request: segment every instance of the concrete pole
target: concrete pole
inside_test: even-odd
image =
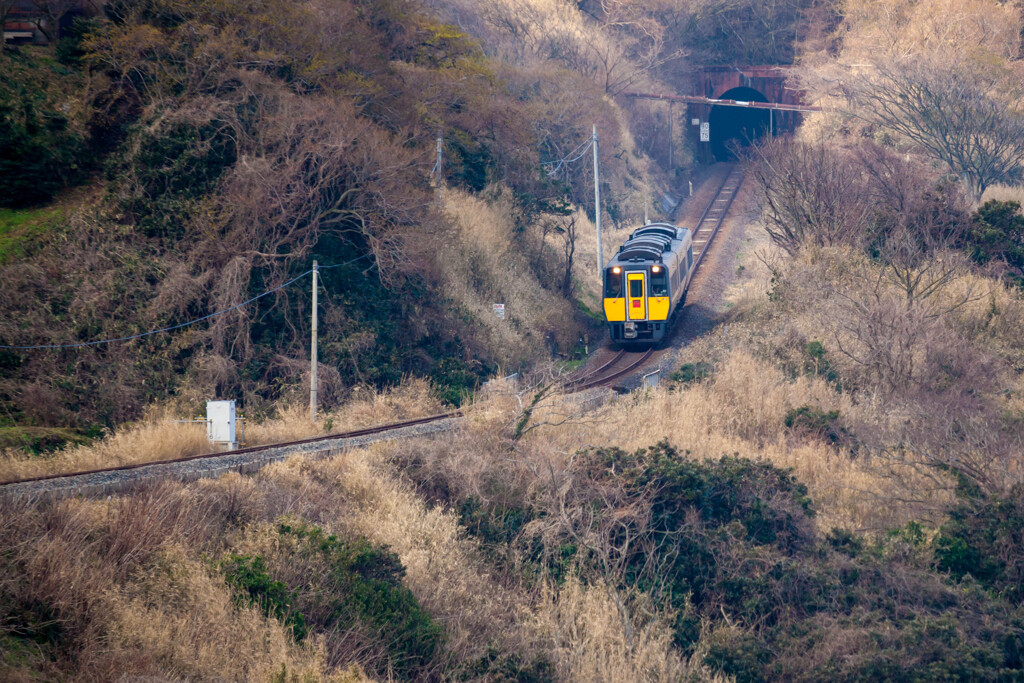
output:
[[[436,141],[436,150],[437,158],[436,163],[437,175],[436,195],[438,204],[440,204],[442,199],[443,171],[443,137],[439,134]]]
[[[593,136],[592,141],[594,160],[595,209],[595,217],[597,240],[597,267],[599,276],[603,273],[604,263],[602,246],[600,189],[598,151],[598,141],[595,123],[593,127]]]
[[[311,342],[311,369],[310,392],[310,416],[312,421],[316,422],[318,396],[317,391],[318,384],[317,377],[318,353],[317,343],[318,331],[318,262],[314,259],[312,277],[312,319]]]
[[[670,173],[674,170],[673,155],[674,144],[673,131],[673,118],[672,103],[670,100],[668,106],[668,134],[669,138],[668,153],[668,169]]]

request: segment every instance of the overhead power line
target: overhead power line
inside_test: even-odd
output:
[[[563,158],[555,161],[543,162],[541,166],[555,166],[547,171],[548,176],[554,176],[567,164],[580,160],[587,152],[591,147],[593,143],[593,139],[591,138],[580,144],[578,147]]]
[[[62,344],[36,345],[0,345],[0,349],[16,350],[66,349],[92,346],[132,340],[183,328],[226,314],[283,289],[312,273],[312,268],[280,285],[257,295],[238,304],[187,322],[148,331],[129,336],[85,342]],[[367,253],[343,263],[325,266],[319,266],[319,270],[323,270],[348,265],[371,255]]]

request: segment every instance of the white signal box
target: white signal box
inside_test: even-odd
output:
[[[215,450],[235,450],[239,446],[236,434],[237,423],[235,400],[223,400],[221,401],[207,401],[206,421],[208,438]]]

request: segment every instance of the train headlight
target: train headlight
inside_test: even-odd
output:
[[[652,272],[655,273],[659,273],[661,270],[660,266],[654,265],[656,266],[652,266]]]
[[[620,274],[621,272],[621,268],[617,266],[615,267],[613,267],[612,272],[615,274]]]

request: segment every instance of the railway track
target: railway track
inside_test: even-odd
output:
[[[654,353],[654,346],[644,351],[629,351],[625,349],[619,350],[614,357],[591,372],[575,380],[571,380],[567,385],[571,392],[577,392],[596,387],[607,386],[614,381],[630,374],[644,365]],[[617,367],[624,358],[630,361],[621,368]]]
[[[459,417],[459,410],[441,414],[320,437],[242,449],[223,453],[212,453],[70,473],[40,476],[0,482],[0,496],[82,495],[120,491],[148,480],[159,478],[186,480],[215,475],[228,471],[253,471],[267,464],[301,453],[328,453],[389,438],[400,438],[440,431],[447,422]],[[735,165],[730,168],[693,229],[694,236],[695,268],[699,267],[736,195],[744,178],[741,166]],[[567,389],[574,393],[597,387],[606,386],[644,366],[654,352],[653,346],[645,351],[619,350],[614,357],[586,375],[568,382]]]
[[[92,495],[117,492],[152,479],[173,479],[185,481],[216,475],[229,471],[250,472],[271,463],[299,454],[327,454],[388,439],[427,435],[444,429],[461,415],[460,410],[440,414],[319,437],[253,447],[218,453],[210,453],[76,472],[33,477],[4,482],[0,482],[0,497],[7,496],[67,495],[78,494]]]
[[[718,188],[713,198],[707,205],[697,223],[692,229],[694,250],[695,270],[700,267],[704,256],[707,252],[737,194],[744,178],[743,168],[739,165],[734,163],[729,169]]]

